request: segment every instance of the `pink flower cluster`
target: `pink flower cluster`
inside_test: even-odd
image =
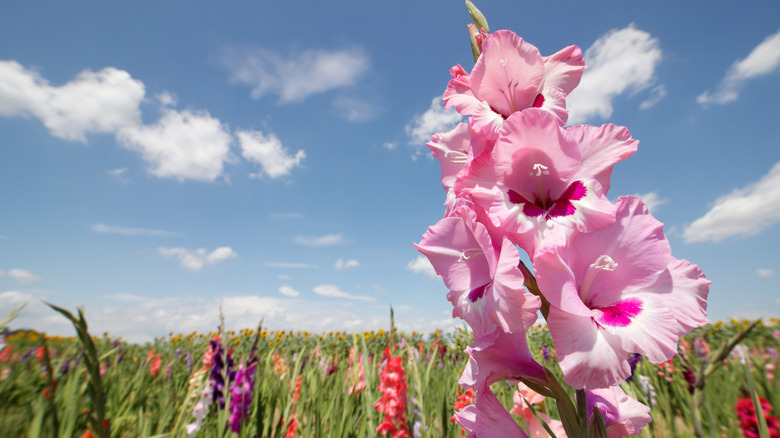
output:
[[[472,329],[476,342],[467,349],[470,359],[459,384],[477,391],[476,403],[459,414],[468,431],[486,430],[487,436],[499,436],[482,427],[505,416],[488,412],[501,407],[489,387],[497,381],[523,378],[545,382],[544,370],[529,353],[525,331],[536,322],[540,310],[546,319],[566,382],[577,390],[609,392],[598,400],[602,414],[620,422],[622,393],[617,385],[631,374],[628,357],[635,352],[658,364],[675,356],[679,337],[706,322],[706,300],[710,283],[696,265],[673,257],[661,224],[638,197],[622,196],[614,204],[607,198],[613,166],[635,153],[638,143],[625,127],[608,124],[599,127],[587,125],[567,126],[566,96],[579,84],[584,66],[581,50],[573,45],[549,56],[542,56],[538,49],[510,31],[501,30],[483,37],[480,57],[469,74],[459,64],[450,70],[452,77],[443,96],[444,105],[470,117],[449,132],[435,134],[427,145],[441,164],[441,182],[447,194],[445,218],[429,228],[416,248],[427,257],[446,285],[454,316],[463,319]],[[632,408],[638,424],[645,425],[650,416]],[[532,270],[521,261],[520,249],[526,254]]]

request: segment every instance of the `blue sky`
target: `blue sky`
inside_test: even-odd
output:
[[[444,214],[439,167],[424,144],[433,132],[451,129],[461,118],[442,109],[439,99],[453,65],[473,66],[465,25],[470,21],[461,0],[375,2],[336,0],[328,2],[3,2],[0,9],[0,318],[22,302],[30,302],[10,327],[32,327],[52,333],[73,333],[65,320],[42,304],[42,300],[73,309],[84,305],[91,330],[143,341],[169,333],[215,330],[221,305],[229,328],[254,327],[261,317],[270,329],[343,330],[387,328],[390,304],[402,329],[428,332],[463,325],[451,318],[444,286],[411,245]],[[512,29],[547,56],[573,43],[584,49],[587,69],[580,85],[569,97],[570,123],[623,124],[640,143],[638,153],[615,167],[609,196],[640,194],[665,226],[675,256],[697,263],[712,281],[708,310],[712,320],[780,316],[780,127],[776,103],[780,98],[780,5],[776,2],[710,2],[691,0],[654,2],[488,1],[477,3],[493,29]]]

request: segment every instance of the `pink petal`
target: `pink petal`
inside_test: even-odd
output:
[[[697,266],[686,260],[675,259],[673,256],[668,267],[673,279],[673,297],[667,305],[676,315],[678,323],[686,333],[696,327],[700,327],[710,322],[706,316],[707,302],[709,287],[711,283]]]
[[[509,379],[516,380],[521,377],[546,382],[545,376],[542,367],[535,361],[528,348],[525,332],[521,332],[509,334],[497,330],[491,337],[486,339],[480,344],[468,347],[466,351],[469,356],[469,360],[459,381],[460,386],[474,389],[478,392],[496,382]]]
[[[561,256],[571,267],[576,277],[582,282],[590,268],[591,264],[604,255],[609,256],[616,264],[617,268],[611,271],[602,270],[594,278],[587,292],[580,290],[583,301],[591,307],[605,307],[624,298],[624,294],[628,291],[640,290],[653,284],[664,271],[671,258],[671,248],[663,233],[663,224],[652,217],[641,199],[634,197],[622,197],[617,200],[615,221],[612,225],[595,232],[578,234],[573,237],[568,248],[561,248],[568,256]]]
[[[467,160],[470,147],[470,140],[471,136],[469,131],[468,124],[461,123],[452,130],[446,133],[437,133],[432,136],[431,141],[426,144],[432,151],[434,157],[439,160],[441,168],[441,181],[445,190],[451,189],[455,180],[455,176],[464,166]]]
[[[488,387],[481,391],[477,392],[475,404],[467,406],[455,414],[456,419],[461,426],[469,432],[469,437],[488,437],[527,438],[527,434],[524,432],[507,411],[495,395]]]
[[[540,90],[545,71],[544,62],[537,48],[525,42],[513,32],[505,30],[499,30],[486,38],[482,46],[482,54],[475,65],[470,76],[471,88],[474,94],[478,99],[486,101],[495,111],[505,116],[524,109],[532,107],[534,101]]]
[[[624,313],[623,316],[627,322],[626,324],[603,324],[600,315],[595,320],[600,323],[602,329],[620,337],[622,349],[628,352],[641,354],[647,357],[652,363],[660,363],[671,359],[677,352],[677,343],[681,334],[676,323],[675,315],[666,308],[662,297],[652,293],[639,293],[619,303],[631,302],[640,303],[638,311]]]
[[[578,173],[578,177],[596,179],[602,187],[605,193],[609,190],[611,173],[614,165],[632,155],[637,149],[638,141],[632,138],[627,128],[610,124],[597,127],[586,125],[579,125],[567,127],[567,133],[573,141],[580,145],[582,159],[582,163]]]
[[[523,283],[525,279],[518,266],[520,258],[517,247],[507,239],[503,239],[496,272],[490,293],[487,297],[488,307],[496,322],[506,332],[511,333],[524,331],[532,326],[536,321],[541,302],[540,298],[526,291]]]
[[[558,88],[567,96],[579,83],[585,66],[580,47],[574,46],[569,46],[552,55],[543,58],[545,67],[544,84],[544,88]]]
[[[564,374],[564,380],[575,389],[590,389],[607,387],[618,383],[630,375],[630,367],[627,360],[629,354],[621,346],[622,342],[621,338],[602,329],[594,322],[592,317],[568,313],[555,307],[551,307],[548,316],[548,326],[556,346],[560,367]]]
[[[420,243],[414,245],[418,250],[427,256],[437,273],[442,276],[446,286],[451,290],[464,291],[469,291],[492,281],[492,271],[496,261],[493,252],[490,237],[482,224],[477,223],[473,212],[469,213],[465,207],[460,210],[460,215],[444,218],[428,229]]]
[[[600,410],[604,416],[607,429],[607,438],[615,438],[638,435],[644,427],[651,421],[650,408],[627,395],[619,386],[612,386],[608,388],[596,389],[587,392],[586,398],[590,417],[594,407]]]

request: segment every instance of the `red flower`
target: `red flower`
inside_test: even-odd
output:
[[[150,364],[150,373],[154,379],[159,372],[161,367],[161,359],[158,353],[156,356],[154,351],[152,348],[147,355],[147,359],[151,359]]]
[[[735,408],[740,419],[740,427],[745,438],[759,438],[758,418],[751,398],[739,398]],[[770,438],[780,438],[780,421],[775,417],[768,414],[773,410],[767,399],[759,396],[759,402],[763,412]]]
[[[375,403],[374,408],[379,412],[384,414],[384,421],[377,427],[376,431],[384,435],[390,434],[392,438],[408,438],[411,436],[406,422],[405,415],[407,408],[407,401],[406,396],[407,390],[407,386],[404,369],[401,356],[393,358],[387,346],[384,351],[387,361],[380,375],[381,379],[379,389],[382,394],[381,398]]]

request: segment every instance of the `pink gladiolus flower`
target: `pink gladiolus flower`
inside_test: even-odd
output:
[[[542,403],[546,397],[537,393],[522,383],[518,383],[518,388],[513,397],[514,406],[509,413],[520,416],[528,426],[528,434],[530,438],[549,438],[549,435],[542,424],[536,417],[528,405],[538,405]],[[562,422],[558,420],[552,420],[543,412],[537,410],[537,413],[555,435],[558,438],[563,438],[567,437]]]
[[[469,432],[469,437],[496,437],[529,438],[523,429],[519,426],[490,389],[487,387],[482,391],[478,391],[475,404],[467,406],[454,415],[459,425]]]
[[[650,408],[628,396],[619,386],[593,390],[586,393],[586,398],[590,416],[592,420],[593,408],[599,409],[604,417],[607,431],[607,438],[617,438],[639,434],[642,429],[651,419],[650,414]]]
[[[385,353],[387,361],[381,372],[379,390],[382,394],[380,399],[374,404],[374,408],[385,417],[383,421],[375,430],[384,436],[389,434],[394,438],[410,438],[410,432],[406,423],[405,415],[407,408],[407,386],[404,368],[402,362],[402,356],[392,357],[388,347],[385,347]]]
[[[626,128],[610,125],[600,127],[586,126],[560,127],[547,112],[531,109],[510,116],[506,121],[490,154],[485,153],[474,159],[455,181],[454,190],[458,196],[470,195],[478,206],[485,210],[491,223],[523,248],[533,257],[535,248],[545,236],[547,230],[561,225],[567,231],[593,231],[604,227],[614,221],[614,207],[606,198],[613,165],[635,153],[638,142],[632,138]]]
[[[354,348],[351,347],[348,360],[348,367],[346,373],[346,378],[349,385],[349,395],[361,393],[365,389],[366,385],[364,371],[363,354],[357,354]],[[358,365],[355,369],[355,361],[357,361]]]
[[[505,333],[498,330],[485,340],[482,345],[470,346],[465,350],[469,356],[469,360],[459,381],[462,387],[475,389],[478,394],[484,389],[496,382],[509,379],[516,380],[521,377],[546,383],[546,379],[543,369],[534,359],[528,348],[525,332],[511,333]]]
[[[512,31],[500,30],[484,38],[481,55],[469,75],[460,65],[451,69],[452,79],[442,97],[446,108],[455,107],[459,113],[474,116],[473,121],[478,129],[486,133],[497,132],[503,121],[512,114],[530,108],[540,108],[553,114],[561,124],[566,122],[568,114],[565,108],[565,98],[579,83],[584,66],[581,50],[575,46],[568,47],[551,56],[543,58],[536,47],[524,41]]]
[[[447,296],[454,306],[453,317],[460,317],[471,326],[477,341],[491,334],[499,327],[508,332],[522,332],[536,321],[536,313],[540,306],[540,299],[525,291],[523,284],[524,276],[518,268],[519,254],[515,245],[508,241],[494,242],[483,224],[477,222],[476,213],[464,204],[455,208],[451,217],[447,217],[428,229],[420,243],[414,246],[426,255],[450,291]]]
[[[676,354],[679,337],[695,327],[706,324],[706,297],[710,283],[696,266],[673,258],[669,244],[662,232],[662,224],[652,217],[640,198],[622,197],[617,200],[616,222],[604,229],[590,233],[575,233],[566,242],[541,248],[533,261],[539,288],[551,304],[548,320],[549,329],[556,345],[565,380],[576,389],[592,389],[613,386],[630,375],[629,353],[640,353],[654,363],[666,361]]]

